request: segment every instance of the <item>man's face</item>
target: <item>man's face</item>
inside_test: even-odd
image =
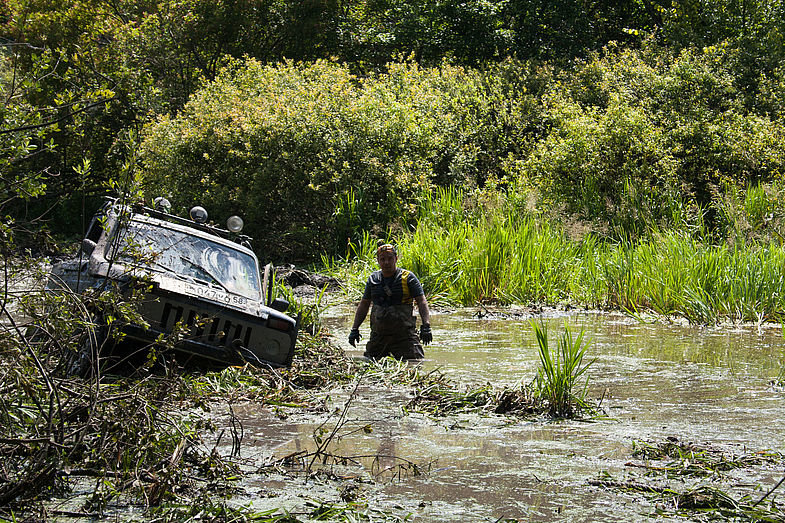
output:
[[[377,254],[377,259],[378,263],[383,275],[386,277],[392,276],[395,273],[397,260],[397,256],[391,251],[383,251]]]

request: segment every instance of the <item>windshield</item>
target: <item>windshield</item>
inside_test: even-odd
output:
[[[110,250],[110,256],[119,261],[145,266],[159,272],[169,272],[187,278],[221,287],[225,290],[256,300],[260,299],[260,289],[258,267],[253,257],[231,247],[203,238],[189,235],[179,231],[152,224],[131,220],[116,238]]]

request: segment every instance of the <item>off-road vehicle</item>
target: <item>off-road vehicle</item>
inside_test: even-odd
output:
[[[268,264],[261,274],[257,257],[251,249],[248,237],[240,235],[242,220],[234,215],[227,222],[227,230],[207,224],[207,214],[203,207],[193,207],[190,220],[169,213],[168,201],[159,197],[154,208],[125,204],[116,199],[109,199],[92,219],[78,255],[53,266],[47,286],[51,290],[81,292],[101,292],[113,288],[128,296],[132,289],[144,288],[143,297],[136,306],[142,321],[114,325],[122,332],[122,343],[115,346],[114,351],[136,344],[165,346],[172,333],[176,333],[174,347],[176,352],[221,365],[236,365],[248,362],[276,367],[289,366],[292,360],[298,331],[298,320],[284,313],[290,304],[282,299],[272,300],[272,269]],[[96,359],[97,348],[104,343],[105,330],[98,329],[98,336],[89,337],[71,371],[83,373],[85,365]]]

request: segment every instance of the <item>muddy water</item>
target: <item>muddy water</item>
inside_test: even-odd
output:
[[[553,341],[568,324],[573,333],[583,329],[593,340],[586,357],[596,359],[589,370],[589,396],[601,399],[608,418],[590,422],[556,422],[462,415],[439,418],[402,413],[399,407],[406,399],[406,391],[375,390],[361,385],[351,403],[343,433],[368,425],[370,432],[359,430],[337,442],[333,453],[348,456],[381,456],[377,459],[357,458],[362,465],[333,470],[349,483],[373,476],[374,483],[359,483],[371,505],[402,515],[410,514],[418,521],[496,521],[502,517],[533,521],[635,521],[653,516],[657,506],[646,498],[589,485],[589,480],[602,477],[621,481],[642,479],[643,470],[628,466],[634,440],[661,441],[667,437],[721,447],[739,455],[749,450],[785,450],[785,393],[769,384],[778,374],[784,346],[781,328],[698,328],[675,325],[643,324],[623,316],[581,312],[550,315],[544,320]],[[426,368],[438,368],[460,383],[506,385],[531,381],[539,364],[535,339],[528,319],[481,319],[468,310],[433,315],[434,343],[427,348]],[[255,463],[301,449],[313,449],[314,417],[294,415],[282,420],[268,411],[251,408],[236,411],[245,425],[243,456]],[[777,482],[783,472],[764,468],[732,472],[725,483],[712,482],[739,497],[745,493],[758,498]],[[264,495],[287,486],[282,477],[258,476],[253,504],[260,509],[283,505],[280,497],[265,503]],[[295,509],[304,499],[334,501],[336,493],[314,480],[282,502]],[[351,310],[335,310],[327,321],[338,342],[346,346]],[[350,393],[337,389],[331,397],[331,407],[340,409]],[[397,457],[417,463],[426,473],[416,477]],[[691,484],[662,478],[646,478],[677,489]]]

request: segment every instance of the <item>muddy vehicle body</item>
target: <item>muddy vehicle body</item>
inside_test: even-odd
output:
[[[262,272],[247,237],[206,224],[206,211],[199,206],[191,210],[192,220],[169,214],[167,207],[155,208],[125,205],[115,200],[110,200],[94,215],[77,257],[53,265],[47,287],[53,291],[95,292],[116,288],[123,295],[130,295],[132,289],[144,288],[142,300],[134,301],[142,321],[113,325],[122,332],[122,343],[113,348],[115,353],[130,343],[165,346],[164,341],[176,331],[174,348],[177,355],[194,357],[197,361],[222,366],[250,363],[263,366],[284,367],[291,364],[298,331],[298,320],[285,314],[289,302],[280,299],[272,300],[272,270],[268,264]],[[100,330],[91,345],[81,351],[83,360],[103,342]],[[243,222],[235,216],[235,226]]]

